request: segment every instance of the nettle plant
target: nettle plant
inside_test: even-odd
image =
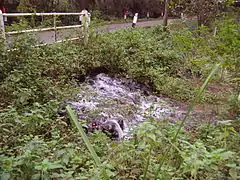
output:
[[[217,50],[220,56],[221,55],[224,59],[223,68],[225,68],[230,71],[234,72],[234,76],[236,76],[240,69],[239,70],[240,64],[240,60],[239,55],[240,55],[239,51],[240,43],[240,27],[239,23],[237,23],[235,19],[225,19],[223,20],[218,22],[217,24],[218,30],[219,28],[216,38],[217,46]]]
[[[67,96],[72,96],[72,89],[77,88],[82,76],[87,75],[93,68],[102,66],[109,69],[113,74],[124,75],[144,83],[148,83],[154,86],[157,91],[182,100],[187,101],[195,97],[196,88],[189,86],[188,82],[194,80],[192,75],[187,76],[189,71],[197,78],[206,79],[204,86],[200,88],[196,99],[189,109],[188,115],[192,112],[193,108],[203,96],[207,84],[211,78],[218,79],[214,75],[219,67],[223,67],[231,73],[232,83],[237,80],[239,64],[238,58],[239,28],[231,21],[227,21],[225,25],[219,25],[219,30],[215,38],[205,27],[201,27],[201,35],[184,29],[174,34],[171,30],[169,34],[162,33],[162,26],[147,30],[139,29],[121,31],[110,34],[102,34],[89,44],[89,48],[83,48],[80,43],[66,43],[41,47],[34,47],[31,39],[22,39],[14,45],[18,49],[10,53],[3,48],[0,49],[1,57],[0,67],[1,71],[1,99],[5,99],[11,106],[3,111],[1,106],[0,124],[0,178],[7,179],[216,179],[239,178],[239,117],[236,121],[222,122],[216,125],[208,124],[195,129],[188,128],[188,132],[183,128],[187,117],[182,121],[171,123],[167,120],[159,121],[150,118],[135,129],[133,137],[126,141],[113,142],[107,136],[100,132],[85,136],[83,131],[77,131],[74,123],[66,116],[58,116],[59,102],[51,99],[61,99],[67,89]],[[233,107],[240,101],[234,96]],[[210,71],[210,76],[206,77]]]
[[[216,22],[216,37],[210,28],[203,26],[201,26],[195,33],[186,28],[178,32],[173,32],[172,37],[175,48],[179,49],[183,54],[184,57],[188,59],[187,63],[186,65],[191,69],[192,77],[205,78],[207,74],[211,71],[211,65],[217,62],[222,61],[222,68],[230,72],[233,76],[237,76],[236,71],[239,71],[239,50],[238,52],[240,42],[239,41],[239,25],[236,20],[227,18],[222,20],[222,18]]]

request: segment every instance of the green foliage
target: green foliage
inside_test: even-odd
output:
[[[217,52],[226,59],[225,63],[224,64],[224,68],[231,69],[235,71],[236,73],[239,72],[240,62],[239,52],[240,42],[240,25],[236,23],[234,19],[224,19],[217,24],[219,29],[218,32],[218,34],[216,38],[217,44]]]
[[[6,151],[6,147],[1,149],[2,153],[0,163],[0,171],[1,177],[9,177],[11,179],[22,179],[30,178],[37,179],[42,178],[46,179],[55,178],[74,178],[81,177],[84,179],[99,177],[100,171],[96,168],[93,172],[93,161],[91,161],[91,156],[83,146],[83,141],[73,132],[65,132],[63,122],[60,118],[57,122],[52,122],[54,126],[50,130],[52,137],[44,138],[40,136],[25,135],[17,139],[18,144],[14,149]],[[233,157],[239,152],[236,145],[239,140],[239,135],[234,129],[234,124],[230,122],[227,123],[223,122],[218,125],[202,125],[197,132],[200,135],[191,139],[192,133],[181,129],[179,139],[173,144],[173,148],[169,154],[168,159],[168,165],[163,166],[164,170],[160,175],[166,179],[171,179],[197,177],[208,178],[227,177],[234,176],[234,172],[238,171],[240,160]],[[129,179],[127,178],[141,179],[149,156],[150,156],[149,165],[147,173],[147,179],[153,178],[155,171],[163,152],[171,142],[178,127],[177,124],[173,124],[166,122],[147,121],[143,123],[136,129],[135,138],[131,140],[123,142],[111,142],[99,133],[89,138],[93,144],[97,143],[93,148],[98,148],[102,146],[104,150],[102,156],[109,177],[116,179]],[[72,143],[68,142],[70,137]],[[108,148],[105,143],[109,143]],[[8,156],[14,154],[18,156]],[[6,114],[13,115],[10,112]]]
[[[222,66],[233,72],[239,71],[239,50],[240,45],[239,38],[239,25],[232,19],[222,19],[216,23],[217,29],[217,35],[213,38],[212,33],[209,28],[202,26],[198,34],[195,34],[186,29],[176,33],[174,31],[173,38],[175,47],[184,52],[185,57],[189,59],[191,64],[189,64],[190,68],[194,70],[192,75],[198,76],[195,74],[206,74],[206,71],[209,71],[209,64],[216,62],[220,58],[223,62]],[[198,35],[200,32],[200,36]]]
[[[77,115],[76,114],[71,108],[68,104],[68,106],[66,108],[71,120],[72,120],[80,133],[83,139],[83,140],[87,147],[97,167],[101,168],[102,166],[103,175],[104,179],[109,179],[108,175],[107,174],[105,169],[101,163],[100,159],[93,148],[93,147],[87,137],[86,133],[84,131],[83,127],[79,124]]]
[[[12,26],[6,26],[6,30],[7,32],[14,31],[26,30],[30,28],[31,28],[31,27],[28,21],[27,20],[22,18],[23,19],[20,19],[19,23],[14,22],[10,25]]]
[[[168,164],[163,167],[164,171],[158,176],[162,179],[188,179],[196,177],[201,179],[210,178],[215,179],[218,177],[225,177],[231,171],[228,167],[228,162],[234,162],[233,158],[235,154],[231,150],[227,150],[218,145],[216,147],[217,142],[212,142],[210,135],[206,138],[190,139],[189,132],[181,130],[179,139],[173,145],[174,148],[169,152],[169,156],[167,158]],[[162,152],[167,148],[166,146],[171,142],[178,127],[175,124],[151,121],[142,123],[136,130],[135,140],[124,142],[117,144],[113,143],[110,147],[110,158],[108,158],[111,163],[115,168],[118,173],[117,179],[141,179],[148,160],[148,156],[150,155],[150,163],[147,175],[147,179],[153,179],[157,166],[162,156]],[[225,132],[218,128],[220,127],[213,126],[212,133],[219,132],[221,134]],[[237,137],[238,133],[235,133],[230,135]],[[220,173],[226,171],[226,174]],[[221,143],[221,140],[217,141]],[[240,163],[237,160],[236,163]]]
[[[8,97],[11,98],[13,103],[18,106],[24,106],[33,104],[33,102],[45,102],[50,99],[60,98],[63,94],[65,88],[69,92],[70,80],[75,76],[79,76],[85,74],[87,69],[93,66],[88,61],[87,55],[82,55],[81,48],[77,45],[70,46],[67,44],[61,44],[50,47],[34,47],[34,41],[32,38],[24,37],[16,41],[12,51],[2,50],[2,56],[3,58],[0,65],[1,73],[1,90],[4,94],[8,94]],[[73,85],[72,90],[77,89]],[[81,52],[77,54],[76,52]]]
[[[239,115],[240,113],[240,94],[237,93],[239,92],[234,92],[236,93],[231,94],[228,99],[228,103],[229,107],[228,110],[233,116],[235,115]]]
[[[99,39],[97,39],[98,47],[89,47],[95,51],[98,56],[97,58],[102,64],[113,72],[117,72],[120,71],[125,73],[129,77],[135,78],[141,82],[152,84],[160,91],[164,92],[163,88],[159,88],[158,84],[164,84],[170,82],[165,80],[168,77],[176,77],[181,70],[182,64],[184,64],[184,60],[182,55],[173,49],[173,46],[167,34],[162,33],[162,26],[157,27],[152,30],[148,31],[144,30],[136,30],[132,31],[122,30],[117,32],[113,34],[101,35]],[[117,38],[121,36],[121,39]],[[96,43],[94,41],[94,46]]]
[[[40,103],[35,103],[32,108],[31,110],[27,111],[23,114],[18,112],[15,107],[8,107],[8,109],[4,111],[2,111],[0,116],[1,118],[1,130],[2,128],[1,134],[2,140],[1,145],[6,145],[17,142],[18,140],[18,136],[14,137],[10,140],[8,139],[9,135],[19,134],[23,135],[34,134],[42,134],[46,133],[47,134],[50,127],[46,128],[48,124],[50,124],[56,116],[57,110],[58,112],[58,105],[60,104],[55,101],[51,101],[43,105],[38,104]]]
[[[109,179],[153,179],[166,150],[172,146],[158,176],[161,179],[238,179],[240,163],[239,154],[240,143],[239,130],[239,117],[235,118],[239,110],[239,95],[238,82],[239,56],[238,48],[239,44],[238,27],[232,19],[218,24],[218,34],[214,37],[209,29],[202,27],[199,32],[194,32],[184,29],[164,33],[161,25],[151,29],[120,30],[114,33],[104,34],[97,34],[91,38],[89,48],[84,48],[81,42],[68,42],[52,45],[36,47],[34,38],[28,37],[21,38],[13,45],[13,49],[9,51],[0,42],[0,106],[0,175],[1,179],[105,179],[102,172],[103,166]],[[80,91],[78,85],[84,76],[88,74],[97,67],[105,67],[110,73],[128,77],[152,86],[155,91],[183,101],[189,101],[193,99],[198,88],[192,84],[203,81],[208,75],[213,65],[220,61],[224,65],[222,67],[228,76],[222,83],[228,83],[231,88],[228,92],[215,92],[207,88],[202,101],[214,104],[223,103],[226,113],[231,113],[233,121],[220,121],[215,124],[203,124],[195,129],[179,129],[180,122],[157,121],[150,119],[135,129],[133,138],[126,141],[114,142],[101,132],[97,132],[88,136],[89,142],[102,162],[101,166],[96,167],[95,162],[84,141],[66,117],[59,117],[58,112],[61,102],[68,97],[73,97],[73,93]],[[221,81],[220,71],[217,71],[210,84],[214,81]],[[229,98],[229,105],[225,100]]]
[[[156,91],[160,92],[176,99],[187,101],[192,99],[196,88],[189,86],[188,78],[192,78],[202,80],[211,70],[211,65],[220,59],[224,62],[222,67],[225,72],[231,72],[231,78],[235,78],[239,69],[238,50],[238,38],[233,34],[238,32],[237,26],[230,21],[228,26],[219,30],[218,34],[215,38],[206,28],[202,27],[201,36],[186,29],[176,31],[172,31],[168,34],[163,32],[162,26],[158,26],[150,30],[137,29],[132,31],[126,30],[121,30],[115,33],[100,35],[96,35],[89,45],[89,49],[85,49],[77,43],[69,45],[68,43],[54,46],[33,48],[33,40],[25,37],[18,41],[14,46],[17,50],[10,53],[2,50],[3,62],[0,67],[2,72],[1,77],[5,82],[2,86],[3,90],[7,91],[9,95],[13,96],[17,104],[31,104],[35,101],[46,100],[52,97],[60,96],[61,90],[58,91],[55,85],[56,81],[63,86],[70,83],[72,77],[84,75],[95,67],[102,66],[114,73],[120,72],[141,82],[147,83],[153,86]],[[222,80],[222,76],[217,73],[216,78]],[[229,37],[225,34],[229,28]],[[230,38],[229,41],[224,39],[225,36]],[[231,40],[235,44],[231,47]],[[18,87],[14,86],[17,82]],[[213,95],[208,96],[215,97]]]

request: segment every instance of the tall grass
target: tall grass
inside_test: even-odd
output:
[[[105,168],[103,168],[103,164],[102,166],[100,159],[96,153],[93,147],[87,137],[86,132],[85,134],[84,130],[80,124],[79,124],[77,115],[76,114],[72,109],[69,104],[66,108],[67,110],[67,112],[70,118],[74,123],[82,137],[84,142],[86,145],[95,163],[98,168],[102,168],[103,175],[105,180],[109,179],[106,172]]]
[[[180,132],[180,131],[183,127],[190,114],[193,110],[196,105],[201,99],[208,84],[210,80],[216,72],[220,66],[222,64],[221,63],[215,64],[210,73],[201,87],[197,93],[197,94],[193,101],[189,106],[186,114],[184,118],[179,126],[179,127],[174,137],[173,138],[172,143],[170,143],[168,147],[164,153],[162,158],[161,161],[161,165],[160,163],[155,174],[155,179],[157,179],[159,174],[161,171],[162,167],[164,164],[168,155],[168,154],[173,146],[173,145],[176,141]]]

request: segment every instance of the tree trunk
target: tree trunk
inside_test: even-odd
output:
[[[165,9],[164,13],[163,22],[164,30],[166,31],[167,30],[168,20],[169,6],[169,0],[165,0]]]
[[[0,9],[2,9],[3,8],[4,0],[0,0]]]
[[[94,0],[95,4],[95,7],[98,9],[100,9],[100,2],[98,0]]]
[[[197,16],[198,24],[198,28],[200,28],[204,23],[204,10],[205,12],[204,8],[205,10],[205,5],[204,0],[198,0],[196,4],[196,7],[199,7]]]
[[[201,27],[204,23],[203,18],[204,20],[203,15],[201,11],[197,16],[198,22],[198,27]]]

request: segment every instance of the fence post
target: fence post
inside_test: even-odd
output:
[[[54,39],[56,43],[57,41],[57,35],[56,22],[57,18],[55,12],[54,14]]]
[[[5,41],[6,39],[5,28],[4,23],[4,19],[2,11],[0,9],[0,30],[1,36]]]
[[[83,27],[84,41],[84,46],[87,46],[88,44],[89,36],[88,32],[89,24],[89,16],[87,11],[83,16]]]

